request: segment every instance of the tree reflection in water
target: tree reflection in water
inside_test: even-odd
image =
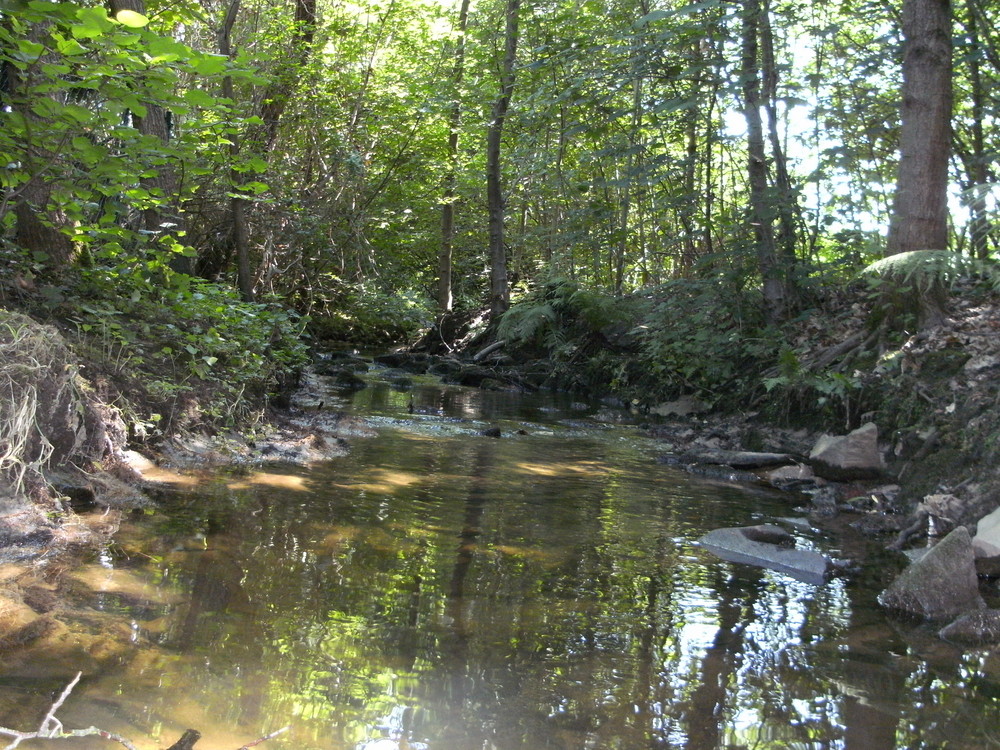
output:
[[[490,406],[491,419],[511,419],[501,440],[477,436],[480,425],[437,417],[353,443],[351,456],[308,470],[272,470],[294,474],[295,482],[218,483],[171,496],[169,513],[140,522],[148,563],[130,565],[153,582],[183,593],[185,601],[154,622],[136,622],[142,638],[155,645],[155,674],[138,658],[92,680],[89,692],[74,696],[81,716],[112,694],[121,710],[115,732],[138,737],[152,725],[133,716],[156,717],[164,738],[190,725],[205,732],[205,747],[235,746],[289,723],[294,728],[268,746],[314,750],[470,750],[778,747],[870,749],[898,747],[990,747],[997,710],[996,659],[987,655],[961,657],[931,637],[894,630],[873,602],[880,580],[834,581],[822,587],[715,559],[691,543],[710,528],[776,520],[794,512],[788,497],[695,481],[651,460],[655,447],[620,432],[549,423],[541,431],[496,402]],[[416,401],[461,416],[485,411],[465,390],[449,394],[418,394]],[[406,412],[408,394],[370,393],[382,412]],[[821,533],[795,528],[802,544],[829,545]]]

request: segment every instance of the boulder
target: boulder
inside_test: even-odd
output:
[[[709,405],[690,395],[685,395],[673,401],[661,404],[650,408],[649,413],[655,415],[664,417],[673,416],[687,416],[691,414],[706,412],[710,410]]]
[[[950,624],[940,630],[938,634],[943,639],[957,643],[976,646],[1000,642],[1000,610],[994,609],[983,609],[969,612],[960,616]]]
[[[896,580],[879,595],[878,600],[881,605],[896,612],[931,619],[953,618],[963,613],[985,608],[985,604],[979,593],[971,539],[965,527],[958,527],[932,548],[918,560],[910,564]]]
[[[868,423],[844,436],[821,435],[809,454],[809,461],[817,475],[830,480],[843,481],[878,478],[884,474],[885,468],[884,462],[878,447],[878,427],[873,423]]]
[[[716,529],[700,538],[698,544],[719,557],[734,562],[745,563],[778,571],[810,583],[821,583],[826,580],[834,567],[831,561],[818,552],[794,548],[794,538],[779,527],[769,524],[759,526]]]
[[[986,558],[1000,556],[1000,507],[978,521],[976,536],[973,539],[973,546],[976,557],[982,557]]]

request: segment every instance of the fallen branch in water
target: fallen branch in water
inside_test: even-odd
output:
[[[0,735],[15,739],[2,750],[13,750],[23,741],[37,739],[64,739],[74,737],[96,736],[119,743],[129,750],[139,750],[129,740],[115,733],[93,727],[75,730],[65,730],[62,723],[55,715],[80,680],[83,672],[78,672],[74,679],[70,682],[49,709],[38,730],[31,732],[23,732],[0,726]],[[167,750],[190,750],[201,735],[195,730],[187,730],[177,743]],[[289,730],[291,726],[286,726],[243,746],[238,750],[248,750]]]
[[[279,735],[289,730],[291,726],[286,726],[239,748],[239,750],[247,750]]]
[[[68,684],[59,697],[53,704],[35,732],[21,732],[0,726],[0,734],[14,738],[14,741],[7,745],[3,750],[11,750],[24,741],[34,739],[62,739],[74,737],[96,736],[117,742],[130,750],[138,750],[129,740],[116,734],[93,726],[86,729],[72,730],[65,730],[62,723],[54,716],[81,678],[82,673],[78,672],[75,678]]]

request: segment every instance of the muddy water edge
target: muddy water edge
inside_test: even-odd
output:
[[[353,440],[348,455],[302,468],[274,462],[187,475],[159,490],[157,508],[135,514],[93,559],[33,593],[51,611],[50,632],[33,644],[0,653],[0,725],[30,732],[77,670],[84,678],[57,713],[66,729],[95,725],[129,738],[142,750],[167,747],[190,727],[203,733],[198,750],[235,750],[286,725],[290,729],[261,747],[309,750],[612,748],[1000,748],[1000,657],[990,649],[959,651],[936,638],[933,627],[895,623],[876,605],[875,596],[900,566],[875,543],[858,551],[810,522],[799,496],[697,479],[654,461],[658,445],[632,426],[597,421],[595,408],[553,395],[526,395],[381,379],[377,374],[362,391],[321,393],[323,408],[349,411],[373,425],[375,436]],[[715,558],[693,543],[712,528],[765,522],[784,526],[802,546],[838,558],[865,557],[864,570],[820,585]],[[84,750],[116,746],[94,737],[64,741]],[[19,747],[50,747],[53,742],[33,741]]]

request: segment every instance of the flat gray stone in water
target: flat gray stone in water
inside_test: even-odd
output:
[[[780,527],[767,524],[758,526],[715,529],[697,540],[699,545],[726,560],[754,565],[781,572],[810,583],[822,583],[826,581],[832,567],[831,561],[817,552],[798,549],[788,544],[794,544],[794,538]]]
[[[985,608],[985,603],[979,593],[972,544],[968,531],[963,525],[953,531],[916,561],[910,564],[893,583],[879,595],[878,600],[881,605],[891,610],[928,619],[953,618],[963,613]]]

